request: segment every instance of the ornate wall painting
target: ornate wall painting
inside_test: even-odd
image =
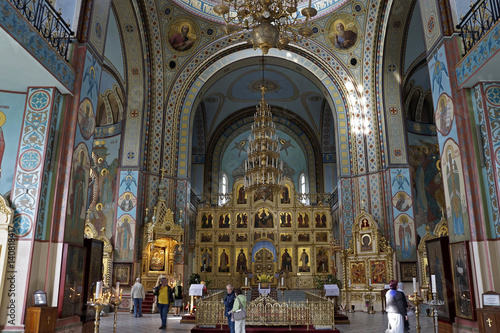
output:
[[[327,25],[328,26],[326,38],[329,42],[332,47],[337,51],[342,51],[346,52],[357,46],[360,40],[359,32],[360,32],[359,26],[357,22],[350,16],[346,14],[337,14],[332,17]]]
[[[254,196],[253,201],[256,202],[262,200],[264,200],[264,198],[262,194],[259,194],[255,193]],[[272,202],[274,201],[274,197],[272,196],[268,197],[270,198],[266,198],[266,201]]]
[[[282,192],[281,191],[280,198],[281,204],[290,204],[291,202],[290,194],[291,192],[290,185],[286,184],[285,185]]]
[[[327,248],[316,248],[316,273],[328,273],[329,271],[329,256],[330,258],[329,252]]]
[[[444,305],[438,308],[438,316],[443,320],[452,321],[455,315],[455,301],[453,293],[453,285],[452,280],[453,278],[450,265],[449,241],[447,237],[441,237],[426,241],[426,250],[428,258],[429,270],[430,275],[435,275],[436,282],[437,296],[439,300],[444,301]],[[432,288],[432,284],[429,288]]]
[[[118,218],[116,223],[115,234],[115,244],[114,248],[115,252],[115,261],[131,261],[133,260],[135,244],[135,237],[136,221],[128,214],[124,214]]]
[[[86,251],[85,247],[64,244],[63,251],[63,258],[62,265],[63,271],[61,275],[59,298],[59,303],[63,305],[58,309],[60,317],[67,317],[81,314],[81,309],[83,304],[84,272],[84,267]]]
[[[240,205],[246,205],[247,203],[247,195],[243,184],[241,184],[237,186],[236,194],[237,192],[236,199],[236,204]]]
[[[118,204],[122,211],[125,212],[130,212],[137,204],[137,199],[133,193],[128,191],[122,194],[118,199]]]
[[[236,242],[247,242],[248,240],[248,234],[246,233],[236,233]]]
[[[88,153],[87,147],[84,143],[80,143],[76,148],[73,155],[72,168],[72,172],[69,195],[65,232],[65,242],[77,244],[83,244],[83,232],[86,218],[87,198],[86,192],[88,187],[89,181],[90,159]]]
[[[401,212],[406,212],[412,205],[412,200],[410,196],[405,192],[404,191],[400,191],[395,194],[392,199],[393,205]]]
[[[4,92],[0,92],[0,100],[2,100],[0,107],[0,190],[0,194],[4,194],[12,190],[13,181],[16,164],[16,159],[19,146],[18,140],[10,140],[7,138],[19,138],[23,122],[24,108],[26,100],[26,94],[15,94]],[[7,139],[9,143],[7,144]]]
[[[289,212],[283,212],[281,213],[280,214],[280,228],[291,227],[292,225],[291,220],[292,222],[292,214]]]
[[[255,213],[254,218],[254,224],[255,228],[273,228],[274,226],[273,219],[273,215],[269,210],[265,208],[261,208]]]
[[[298,256],[299,270],[298,268],[299,273],[309,273],[311,272],[310,267],[311,263],[311,259],[310,254],[311,256],[311,251],[309,247],[298,247]]]
[[[361,239],[360,252],[372,252],[373,250],[373,245],[372,241],[371,234],[365,234],[361,236]]]
[[[293,251],[292,247],[287,247],[285,248],[281,248],[279,253],[280,255],[280,269],[288,272],[292,272],[293,263],[292,258]]]
[[[117,285],[115,284],[119,281],[121,286],[129,286],[133,285],[132,276],[132,264],[115,264],[113,267],[113,285]]]
[[[442,35],[440,20],[440,16],[439,11],[436,0],[423,0],[419,2],[420,7],[422,24],[426,45],[427,50],[431,50],[434,45]]]
[[[203,215],[202,213],[201,224],[201,228],[212,228],[213,226],[213,215],[210,213],[204,213]]]
[[[414,277],[418,280],[417,267],[417,263],[415,262],[400,262],[401,283],[402,282],[412,282]]]
[[[297,215],[297,227],[302,228],[309,228],[310,226],[310,220],[309,213],[300,213],[300,211]]]
[[[369,262],[370,268],[370,277],[372,280],[372,284],[386,284],[388,283],[386,261],[371,261]]]
[[[315,227],[318,228],[326,228],[327,226],[327,218],[325,213],[315,213]]]
[[[94,109],[91,102],[89,98],[85,98],[80,104],[78,110],[78,122],[82,136],[85,140],[89,140],[93,136],[95,127],[95,116]]]
[[[442,214],[442,208],[446,207],[443,182],[441,174],[440,155],[438,139],[435,135],[420,135],[416,133],[408,132],[408,141],[409,161],[413,177],[412,182],[414,197],[413,204],[417,231],[421,238],[426,234],[425,226],[429,226],[433,230],[436,224],[440,221]]]
[[[351,284],[366,284],[367,281],[366,276],[365,262],[363,261],[359,261],[361,262],[352,262],[350,266],[350,272]]]
[[[199,39],[199,29],[197,25],[192,20],[185,17],[180,17],[173,21],[167,29],[168,43],[173,50],[178,52],[183,53],[187,51],[192,50]]]
[[[283,242],[292,242],[293,238],[292,233],[281,233],[280,236],[280,241]]]
[[[471,320],[476,320],[475,309],[473,281],[472,278],[470,254],[469,246],[468,242],[460,242],[458,243],[450,244],[450,250],[454,292],[455,302],[455,311],[457,316],[460,317]]]
[[[213,253],[212,248],[201,248],[200,251],[200,272],[212,272]]]
[[[230,218],[230,214],[228,213],[223,213],[219,215],[218,223],[218,227],[221,228],[230,228],[231,219]]]
[[[395,218],[394,224],[396,236],[396,246],[399,258],[404,259],[410,259],[414,257],[416,258],[415,230],[414,221],[407,214],[402,214]]]
[[[450,239],[453,242],[466,240],[470,238],[470,228],[467,201],[460,150],[457,144],[451,138],[445,143],[441,160],[442,171],[444,182],[445,196],[447,204],[447,216]]]
[[[229,233],[220,233],[218,236],[218,241],[221,242],[230,242],[230,237]]]
[[[454,116],[454,105],[452,99],[446,93],[442,93],[439,98],[437,107],[437,111],[435,115],[436,121],[436,125],[437,129],[443,136],[447,136],[449,134],[453,124]]]
[[[218,257],[217,255],[218,263],[218,272],[222,273],[226,272],[229,273],[230,271],[230,253],[229,248],[220,248],[219,246],[218,251]]]
[[[248,249],[246,248],[237,248],[235,249],[236,257],[236,270],[239,272],[247,271],[248,269]]]
[[[237,213],[236,216],[236,228],[248,228],[248,214],[246,213]]]

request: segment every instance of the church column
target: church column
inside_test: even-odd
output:
[[[47,167],[46,160],[50,155],[49,138],[53,129],[52,123],[56,120],[58,108],[58,92],[53,88],[42,88],[32,87],[28,89],[20,142],[11,196],[12,206],[15,210],[13,221],[13,234],[14,240],[11,245],[13,253],[13,268],[10,279],[10,283],[5,283],[1,304],[10,306],[2,306],[0,310],[0,327],[9,328],[23,328],[26,308],[31,305],[33,292],[37,289],[44,289],[46,260],[41,260],[47,256],[48,244],[40,239],[44,229],[43,221],[39,221],[37,228],[37,222],[44,211],[42,196],[47,180]]]

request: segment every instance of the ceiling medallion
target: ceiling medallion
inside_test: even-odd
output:
[[[214,12],[221,16],[226,23],[225,32],[229,35],[235,34],[230,40],[244,40],[247,32],[251,31],[249,43],[253,44],[254,49],[260,48],[263,54],[267,54],[270,48],[274,47],[282,50],[290,41],[289,36],[295,43],[305,37],[310,37],[313,33],[312,29],[308,26],[309,20],[317,14],[317,10],[311,6],[311,0],[309,2],[308,7],[303,8],[300,13],[306,18],[304,20],[299,19],[298,0],[279,0],[275,1],[269,0],[221,0],[221,4],[214,6]]]
[[[249,86],[249,89],[254,92],[261,92],[261,88],[263,85],[266,89],[266,92],[275,92],[279,91],[280,87],[278,83],[276,81],[268,79],[259,79],[252,81]]]

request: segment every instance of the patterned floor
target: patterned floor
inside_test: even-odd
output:
[[[348,314],[351,324],[347,325],[336,325],[336,328],[342,333],[384,333],[387,326],[387,316],[379,312],[371,315],[359,312]],[[158,329],[161,325],[159,314],[144,314],[143,317],[135,318],[133,314],[123,312],[119,312],[117,316],[117,327],[116,331],[122,333],[137,333],[146,332],[150,333],[157,332],[163,332]],[[180,317],[174,317],[171,313],[168,316],[167,332],[189,332],[195,326],[191,324],[180,324]],[[102,317],[100,328],[100,332],[107,333],[113,332],[113,312],[107,317]],[[433,319],[425,316],[420,316],[421,332],[433,332]],[[414,315],[409,315],[411,332],[416,332],[415,327],[416,320]]]

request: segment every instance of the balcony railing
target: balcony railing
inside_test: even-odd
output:
[[[465,16],[461,18],[461,23],[456,27],[461,30],[461,35],[464,48],[464,55],[468,53],[485,34],[493,27],[500,17],[500,0],[478,0],[471,8]]]
[[[70,26],[66,23],[62,17],[47,0],[9,0],[15,7],[49,43],[67,62],[68,60],[68,52],[71,41],[71,37],[74,33],[71,31]]]

